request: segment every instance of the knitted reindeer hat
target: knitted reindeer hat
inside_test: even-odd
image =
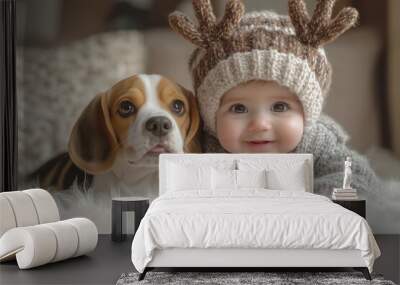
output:
[[[251,13],[244,15],[244,6],[240,0],[229,0],[226,5],[224,17],[218,23],[209,0],[193,0],[193,5],[198,24],[197,26],[183,14],[179,12],[172,13],[169,17],[169,22],[172,29],[197,46],[191,57],[189,65],[191,69],[195,92],[199,102],[201,115],[204,121],[205,129],[215,135],[215,120],[221,97],[230,89],[242,83],[252,80],[272,80],[288,88],[297,95],[303,106],[307,126],[318,118],[331,83],[331,68],[322,46],[333,41],[356,23],[359,14],[354,8],[344,8],[332,19],[332,11],[336,0],[318,0],[313,16],[309,17],[304,0],[289,0],[289,17],[267,11]]]

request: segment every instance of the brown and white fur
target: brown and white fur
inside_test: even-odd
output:
[[[57,157],[39,169],[35,174],[39,179],[41,188],[65,189],[67,187],[77,188],[77,179],[83,185],[85,196],[95,198],[97,202],[104,201],[110,202],[110,197],[125,196],[145,196],[153,199],[158,196],[158,154],[166,153],[200,152],[199,138],[200,120],[197,104],[194,96],[184,88],[168,79],[159,75],[152,75],[140,74],[122,80],[105,92],[98,94],[83,111],[74,126],[71,133],[68,148],[68,154],[63,154]]]

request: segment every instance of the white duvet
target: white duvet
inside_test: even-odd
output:
[[[256,248],[325,249],[358,249],[371,273],[374,261],[380,255],[380,251],[373,236],[370,228],[366,220],[354,213],[341,207],[325,197],[305,192],[248,189],[231,192],[206,193],[193,190],[167,193],[154,200],[142,221],[137,231],[132,244],[132,261],[136,269],[141,273],[152,258],[155,249],[176,248]]]

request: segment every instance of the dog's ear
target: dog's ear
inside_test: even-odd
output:
[[[110,120],[110,116],[107,101],[107,93],[100,93],[95,97],[83,111],[72,129],[68,146],[70,158],[79,167],[89,173],[94,175],[103,173],[110,169],[115,159],[118,148],[118,142]]]
[[[184,152],[189,153],[200,153],[201,151],[200,141],[201,121],[198,104],[196,99],[192,92],[183,87],[179,85],[182,91],[188,99],[190,111],[189,115],[190,119],[190,123],[189,128],[186,135],[184,143]]]

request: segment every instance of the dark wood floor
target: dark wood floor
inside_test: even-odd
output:
[[[130,258],[130,253],[131,241],[128,240],[120,243],[112,242],[110,235],[100,235],[97,247],[93,252],[88,255],[62,261],[27,270],[19,270],[16,262],[9,262],[0,264],[0,285],[23,284],[115,284],[122,273],[127,272],[131,272],[135,270]]]
[[[131,262],[130,255],[131,239],[118,243],[112,242],[110,236],[104,235],[100,235],[98,245],[95,251],[88,255],[51,264],[27,270],[19,270],[16,262],[9,262],[0,264],[0,285],[17,284],[115,284],[121,274],[125,272],[133,272],[134,268]],[[376,238],[382,252],[382,256],[376,261],[374,268],[374,272],[384,274],[385,278],[393,281],[399,284],[400,276],[400,235],[377,235]]]

